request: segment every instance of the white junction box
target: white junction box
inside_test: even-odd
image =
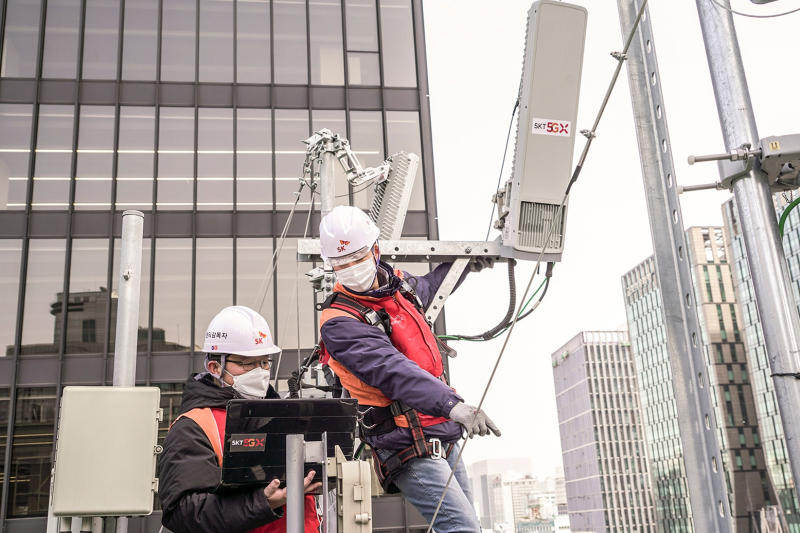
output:
[[[538,0],[529,10],[522,80],[520,91],[520,108],[512,175],[504,190],[502,211],[506,212],[502,226],[504,247],[508,248],[508,255],[518,258],[527,258],[525,252],[534,254],[533,259],[546,247],[543,261],[559,261],[564,248],[567,206],[562,209],[559,220],[555,218],[573,171],[572,167],[582,69],[588,13],[583,7],[553,0]],[[554,222],[557,225],[548,244],[545,242]]]
[[[160,390],[156,387],[92,387],[70,386],[63,389],[56,447],[53,488],[53,515],[58,516],[126,516],[149,515],[153,509],[153,496],[157,489],[155,474],[159,422],[162,418],[160,406]]]

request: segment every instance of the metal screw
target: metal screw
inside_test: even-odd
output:
[[[467,247],[464,252],[468,254],[472,252],[472,248],[471,247]]]
[[[157,454],[161,454],[163,451],[163,447],[160,445],[156,445],[154,448],[154,452]]]
[[[123,278],[126,280],[128,280],[133,276],[133,272],[130,270],[124,270],[122,274],[123,274]]]

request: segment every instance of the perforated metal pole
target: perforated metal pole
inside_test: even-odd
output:
[[[304,436],[300,435],[286,435],[286,533],[304,533],[304,460],[305,455],[304,446]]]
[[[791,280],[778,226],[777,218],[766,174],[756,164],[749,174],[733,182],[733,188],[759,315],[771,372],[775,374],[797,374],[800,370],[800,319],[794,299]],[[757,129],[732,14],[716,6],[709,0],[696,0],[726,150],[732,150],[747,142],[756,146],[760,138]],[[800,381],[789,376],[775,376],[773,382],[795,484],[800,480]],[[728,0],[720,0],[723,5],[729,6]]]
[[[708,390],[700,335],[700,331],[677,190],[659,74],[649,12],[645,11],[628,53],[628,74],[646,198],[659,285],[664,309],[666,346],[672,370],[672,381],[695,532],[701,533],[731,533],[730,511],[716,429],[716,424]],[[618,0],[622,35],[627,36],[635,22],[642,0]]]
[[[118,285],[118,302],[113,376],[113,387],[135,387],[136,364],[138,337],[138,325],[140,294],[143,227],[144,215],[140,211],[124,211],[122,217],[122,228],[120,266]],[[116,533],[128,533],[128,517],[117,517]]]

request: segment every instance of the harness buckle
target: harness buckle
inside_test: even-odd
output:
[[[442,444],[439,438],[430,438],[429,443],[431,444],[430,457],[435,460],[441,459],[443,455],[442,454],[443,449]]]
[[[376,423],[372,425],[366,425],[364,422],[364,415],[371,411],[374,408],[370,406],[364,411],[359,411],[357,417],[357,421],[363,428],[368,429],[374,429],[380,423]]]

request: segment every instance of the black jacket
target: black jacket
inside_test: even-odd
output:
[[[282,509],[272,510],[262,489],[220,496],[212,493],[219,484],[221,475],[213,448],[203,430],[192,419],[182,418],[173,425],[163,443],[164,450],[160,456],[159,495],[162,506],[162,525],[175,533],[223,532],[228,533],[246,532],[274,521],[282,516]],[[206,373],[199,381],[194,375],[187,380],[180,409],[181,414],[196,408],[225,408],[229,400],[236,399],[231,387],[222,388],[215,384],[212,377]],[[266,398],[280,398],[271,386]]]

